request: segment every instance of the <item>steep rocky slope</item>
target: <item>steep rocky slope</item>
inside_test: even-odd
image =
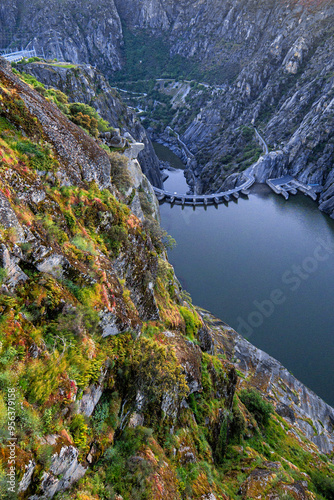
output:
[[[205,4],[183,2],[164,4],[155,1],[150,10],[144,5],[131,15],[130,2],[116,2],[121,16],[136,34],[148,27],[155,34],[159,24],[168,33],[171,52],[190,58],[195,62],[201,61],[202,78],[216,81],[216,85],[189,89],[185,105],[180,106],[172,124],[196,158],[197,190],[216,192],[236,181],[235,176],[225,179],[231,174],[247,168],[259,158],[258,144],[252,125],[259,127],[270,149],[275,150],[278,154],[266,157],[261,169],[256,170],[258,182],[288,173],[307,183],[324,185],[324,192],[320,199],[320,208],[333,215],[332,169],[333,165],[333,107],[334,63],[331,55],[333,51],[333,2],[229,2],[222,4],[213,1]],[[161,140],[170,141],[169,134],[162,134]]]
[[[166,258],[163,233],[157,223],[156,201],[149,183],[142,174],[135,156],[143,145],[129,139],[123,154],[114,151],[67,119],[55,105],[12,73],[10,67],[0,58],[0,281],[0,392],[0,498],[103,500],[178,499],[217,500],[239,498],[296,499],[333,498],[333,440],[334,410],[298,382],[278,362],[258,350],[204,310],[196,310],[180,286]],[[12,453],[15,457],[15,469],[8,469]]]

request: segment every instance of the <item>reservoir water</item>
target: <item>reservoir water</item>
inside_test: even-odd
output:
[[[334,406],[334,221],[319,211],[316,203],[302,195],[291,196],[288,201],[274,194],[265,185],[256,185],[248,198],[217,207],[184,207],[165,204],[160,205],[162,225],[177,242],[176,248],[169,252],[169,257],[183,286],[191,295],[194,303],[210,311],[249,339],[252,343],[277,359],[299,379],[328,403]],[[180,173],[170,172],[168,190],[185,192]]]
[[[164,183],[164,189],[172,192],[175,191],[185,193],[189,190],[189,187],[184,176],[184,166],[181,160],[172,152],[166,147],[158,143],[154,143],[154,148],[160,160],[164,161],[169,163],[173,170],[164,170],[163,173],[168,175],[168,179]]]

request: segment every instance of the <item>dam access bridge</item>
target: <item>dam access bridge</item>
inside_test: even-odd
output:
[[[254,176],[250,175],[245,175],[246,181],[241,185],[227,191],[210,194],[197,195],[193,194],[190,195],[167,191],[159,188],[153,187],[158,200],[168,202],[172,204],[187,205],[199,206],[216,205],[223,203],[227,203],[233,199],[239,199],[240,194],[248,196],[249,192],[248,190],[255,182]]]

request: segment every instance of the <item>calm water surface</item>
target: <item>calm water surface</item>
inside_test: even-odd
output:
[[[255,345],[281,361],[293,374],[330,404],[334,405],[334,374],[333,370],[334,346],[334,221],[320,212],[314,202],[303,195],[291,196],[288,201],[270,192],[267,186],[256,186],[248,199],[240,199],[225,206],[201,208],[161,205],[162,226],[177,240],[177,247],[168,254],[183,287],[191,294],[194,303],[211,311],[246,337]],[[178,191],[180,186],[178,177],[171,174],[168,189]]]
[[[164,170],[163,169],[163,173],[167,174],[169,177],[164,183],[165,190],[173,192],[175,191],[179,193],[187,193],[189,187],[184,176],[184,170],[185,166],[179,158],[166,147],[158,143],[154,142],[154,148],[158,156],[161,160],[169,162],[171,166],[175,169],[174,171]]]

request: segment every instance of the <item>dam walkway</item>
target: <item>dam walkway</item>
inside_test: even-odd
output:
[[[200,205],[205,206],[211,204],[217,205],[226,202],[226,203],[233,199],[238,199],[241,194],[247,196],[249,193],[248,189],[255,183],[255,178],[251,175],[247,175],[246,180],[243,184],[227,191],[210,194],[197,195],[193,194],[182,194],[175,192],[170,192],[159,188],[153,187],[156,195],[159,201],[164,201],[181,205]]]
[[[200,195],[192,194],[181,194],[176,192],[172,192],[159,188],[153,187],[158,200],[168,202],[172,204],[187,205],[200,205],[205,206],[215,204],[227,203],[233,199],[238,199],[241,194],[247,196],[249,193],[249,189],[255,182],[255,177],[251,170],[242,174],[246,180],[242,185],[226,191]],[[299,191],[310,197],[316,202],[318,194],[323,188],[317,184],[306,184],[288,175],[282,177],[273,179],[267,179],[266,183],[276,194],[280,194],[287,200],[290,194],[295,194]],[[170,131],[174,133],[186,154],[187,158],[193,158],[194,156],[189,150],[185,143],[181,140],[178,133],[167,127]],[[269,155],[269,149],[265,141],[256,128],[254,127],[255,134],[263,148],[264,155]]]

